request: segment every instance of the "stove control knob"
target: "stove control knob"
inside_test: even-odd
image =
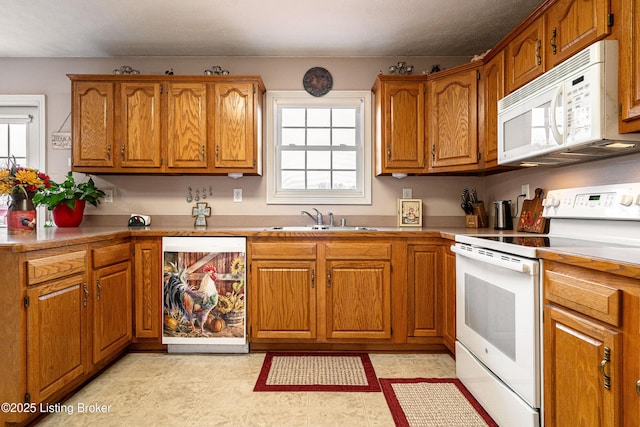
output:
[[[640,194],[638,194],[635,199],[634,204],[636,205],[640,205]]]
[[[546,198],[543,202],[543,206],[552,207],[557,207],[559,206],[561,201],[560,199],[550,198]]]
[[[633,195],[629,194],[621,194],[619,198],[619,204],[623,205],[624,206],[630,206],[633,202]]]

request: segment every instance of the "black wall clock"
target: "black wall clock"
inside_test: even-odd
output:
[[[332,89],[333,81],[332,77],[329,71],[321,67],[313,67],[306,72],[303,78],[303,85],[306,91],[310,94],[317,97],[325,95]]]

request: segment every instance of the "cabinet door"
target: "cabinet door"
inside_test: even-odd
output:
[[[72,87],[72,123],[73,167],[97,167],[110,168],[114,167],[115,151],[113,130],[114,122],[114,84],[107,82],[73,82]]]
[[[214,99],[215,111],[214,115],[215,167],[241,172],[254,172],[258,169],[256,163],[257,153],[257,143],[256,120],[254,106],[256,101],[255,85],[251,83],[216,83],[214,87]]]
[[[315,261],[301,261],[291,260],[287,261],[265,260],[252,262],[251,275],[252,288],[251,331],[251,338],[271,338],[316,339],[316,304]]]
[[[619,98],[622,110],[620,117],[620,132],[635,132],[640,131],[640,41],[637,36],[640,32],[640,0],[622,0],[621,28],[626,29],[620,33],[619,52],[619,81],[625,83],[619,85]]]
[[[391,339],[391,290],[390,261],[371,261],[359,260],[357,261],[327,261],[327,309],[327,338],[338,339]]]
[[[544,50],[546,47],[543,42],[545,31],[544,33],[545,16],[543,15],[530,24],[507,45],[506,52],[506,61],[507,78],[506,85],[509,93],[542,74],[545,70],[545,63]]]
[[[120,164],[121,168],[160,168],[162,144],[161,137],[161,84],[157,82],[120,83],[120,132],[121,130],[119,152]]]
[[[480,93],[482,98],[479,103],[480,114],[479,127],[480,146],[483,146],[484,164],[485,168],[497,166],[498,153],[497,149],[498,111],[497,106],[500,99],[504,97],[505,77],[505,54],[503,49],[488,62],[483,67],[483,71],[481,83],[482,87]]]
[[[120,351],[130,343],[132,338],[132,296],[130,262],[123,262],[118,264],[102,268],[95,272],[95,289],[93,293],[93,362],[96,364]]]
[[[443,297],[442,301],[444,325],[443,327],[444,345],[455,355],[456,325],[456,262],[455,255],[450,249],[448,245],[443,252],[443,274],[442,278],[443,286]]]
[[[200,168],[204,169],[208,166],[207,131],[207,111],[206,104],[207,90],[205,84],[191,83],[168,83],[167,138],[167,165],[168,169],[181,168]]]
[[[546,305],[544,311],[544,376],[545,426],[556,426],[578,425],[585,426],[619,426],[621,414],[621,370],[623,362],[622,357],[621,334],[583,316],[576,315],[552,305]]]
[[[441,286],[438,284],[442,277],[439,266],[440,258],[439,254],[440,250],[439,246],[409,245],[407,256],[408,280],[408,336],[440,336],[442,305],[437,303],[440,299]]]
[[[610,11],[610,0],[557,0],[547,12],[547,39],[549,44],[546,50],[549,61],[546,65],[549,69],[590,45],[594,42],[606,36],[611,32],[608,23],[608,18]]]
[[[432,153],[430,170],[451,166],[477,165],[478,161],[477,118],[478,90],[478,68],[464,70],[432,81],[430,85],[429,137]]]
[[[29,301],[27,312],[27,388],[31,402],[47,402],[49,397],[60,391],[70,383],[84,375],[87,368],[87,347],[85,326],[87,315],[88,293],[85,275],[77,275],[62,279],[47,282],[27,290]]]
[[[160,342],[162,331],[161,290],[162,285],[161,248],[161,241],[158,237],[148,239],[137,239],[135,243],[135,265],[134,269],[135,279],[135,338],[154,338]]]

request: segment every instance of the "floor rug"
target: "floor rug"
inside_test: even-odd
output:
[[[254,391],[325,391],[348,392],[377,392],[381,391],[373,366],[368,355],[364,353],[277,353],[267,352]]]
[[[379,379],[381,386],[397,427],[404,426],[486,426],[497,427],[497,425],[458,379],[450,378],[435,378],[397,379]]]

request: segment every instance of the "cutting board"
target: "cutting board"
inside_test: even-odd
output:
[[[543,198],[543,191],[540,187],[535,190],[535,195],[533,199],[524,200],[520,216],[517,227],[517,231],[522,231],[536,233],[547,233],[547,220],[542,216],[543,208],[542,204]]]

